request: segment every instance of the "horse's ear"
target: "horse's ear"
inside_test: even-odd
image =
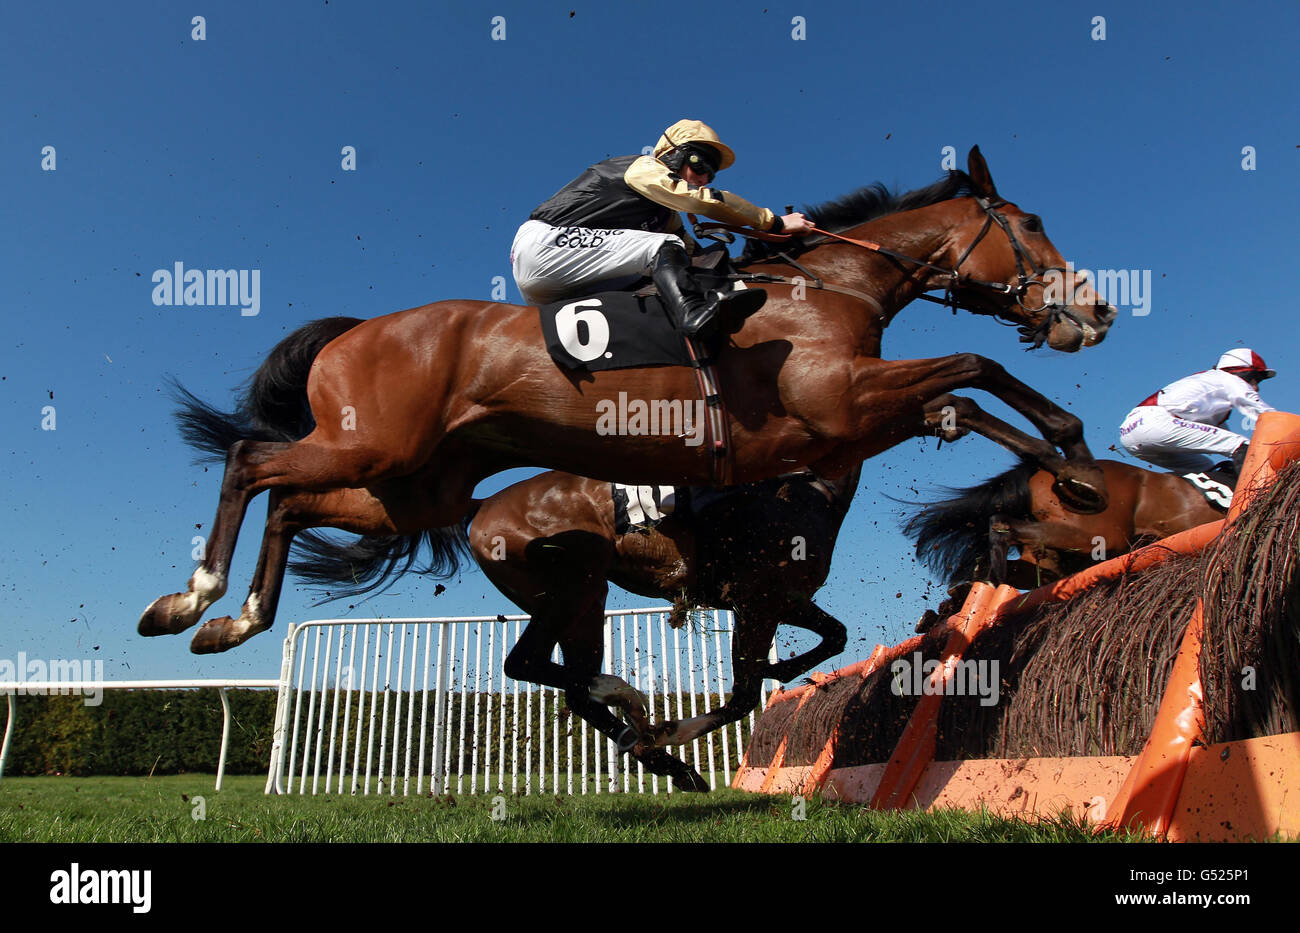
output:
[[[993,199],[998,197],[994,183],[984,158],[977,145],[972,147],[968,156],[968,174],[971,179],[973,193],[984,198]]]

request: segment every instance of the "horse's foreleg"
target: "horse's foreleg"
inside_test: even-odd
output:
[[[677,790],[705,793],[711,789],[698,771],[656,744],[635,738],[633,733],[651,728],[647,719],[643,725],[625,726],[604,704],[611,699],[601,688],[612,688],[617,699],[626,693],[616,685],[620,684],[635,693],[640,711],[644,715],[644,696],[618,678],[600,674],[604,627],[603,596],[586,618],[576,616],[560,642],[572,684],[565,697],[571,710],[616,743],[620,751],[630,751],[633,758],[651,773],[671,778]]]
[[[653,729],[646,710],[647,701],[642,693],[620,678],[600,673],[599,641],[594,665],[577,661],[579,639],[570,635],[562,641],[553,631],[555,615],[549,609],[534,612],[528,625],[506,658],[504,672],[507,677],[564,690],[569,708],[592,724],[596,729],[614,741],[620,752],[631,751]],[[556,644],[561,644],[564,664],[557,664],[549,658]],[[603,614],[597,609],[593,625],[598,637],[603,633]],[[609,705],[624,710],[631,725],[624,723],[609,711]]]
[[[282,450],[293,445],[285,443],[260,443],[239,441],[228,452],[217,513],[205,547],[204,557],[190,579],[187,592],[160,597],[145,610],[138,624],[138,634],[149,636],[178,633],[196,624],[205,610],[225,594],[228,583],[228,574],[239,531],[250,500],[257,493],[248,486],[246,474],[248,461],[253,447]]]
[[[1085,442],[1082,421],[1008,373],[999,363],[971,354],[959,354],[970,359],[959,362],[972,374],[968,385],[991,393],[1020,413],[1036,427],[1045,438],[1063,452],[1067,462],[1053,472],[1057,479],[1054,489],[1059,497],[1074,509],[1088,514],[1103,511],[1108,503],[1103,472],[1096,463]]]
[[[1066,462],[1053,446],[1044,439],[1031,436],[983,410],[972,399],[945,393],[925,404],[923,428],[920,433],[924,435],[937,435],[945,440],[953,441],[972,431],[989,439],[1020,457],[1034,461],[1043,469],[1057,475]]]
[[[1032,388],[1012,376],[998,362],[973,354],[958,354],[935,361],[955,370],[954,377],[961,381],[953,387],[976,388],[993,394],[1022,415],[1039,430],[1043,437],[1063,452],[1067,459],[1091,462],[1093,458],[1084,440],[1083,423],[1078,417],[1063,409]]]
[[[1082,421],[1007,373],[1000,364],[975,354],[962,353],[935,359],[890,362],[861,360],[856,364],[860,390],[857,400],[859,411],[869,420],[872,404],[883,394],[903,393],[919,401],[923,412],[929,403],[958,389],[975,388],[995,395],[1030,421],[1046,440],[1063,452],[1067,462],[1054,472],[1057,477],[1055,491],[1077,511],[1099,512],[1106,507],[1105,477],[1084,442]],[[869,435],[873,426],[868,425],[861,435]]]
[[[802,601],[792,601],[778,611],[780,623],[809,630],[821,637],[821,642],[809,651],[789,659],[771,664],[763,675],[786,684],[822,662],[836,656],[844,650],[847,642],[847,631],[843,623],[823,610],[810,600]]]
[[[702,715],[677,721],[667,721],[658,727],[655,742],[660,747],[684,744],[737,720],[754,709],[759,701],[762,682],[775,668],[768,660],[773,637],[779,622],[789,621],[780,604],[769,604],[761,611],[752,611],[747,607],[736,606],[732,650],[733,683],[731,695],[725,704]]]

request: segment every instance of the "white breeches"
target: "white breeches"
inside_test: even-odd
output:
[[[602,290],[591,286],[601,283],[607,289],[621,288],[650,273],[653,260],[665,242],[674,242],[684,247],[683,241],[674,235],[627,229],[601,230],[576,227],[553,227],[537,220],[529,220],[520,227],[513,242],[511,253],[512,271],[518,287],[526,302],[539,305],[549,303],[580,292]]]
[[[1208,469],[1220,460],[1229,459],[1239,446],[1246,442],[1246,438],[1224,428],[1185,420],[1158,406],[1139,406],[1130,412],[1120,428],[1121,442],[1125,449],[1139,459],[1178,473],[1197,472]]]

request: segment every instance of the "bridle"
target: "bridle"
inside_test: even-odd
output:
[[[1021,342],[1032,344],[1027,349],[1039,349],[1060,319],[1065,318],[1082,330],[1087,326],[1061,302],[1044,302],[1040,307],[1032,308],[1025,304],[1030,288],[1042,287],[1045,298],[1049,284],[1045,278],[1055,272],[1064,277],[1068,271],[1062,267],[1040,267],[1017,237],[1009,221],[998,209],[1009,203],[1000,197],[988,198],[976,195],[972,197],[985,214],[984,225],[951,269],[886,248],[877,243],[852,238],[813,227],[813,233],[864,248],[895,259],[933,270],[947,279],[943,298],[922,294],[916,297],[949,307],[991,317],[1003,325],[1018,327]],[[1006,235],[1016,263],[1018,282],[1014,285],[960,276],[960,268],[990,231],[995,223]],[[982,305],[963,302],[957,292],[970,287],[987,290],[1012,299],[1028,315],[1042,315],[1037,325],[1005,321]],[[727,229],[757,239],[783,242],[792,238],[787,235],[757,234],[748,228],[713,223],[696,225],[697,234],[713,229]],[[792,258],[780,252],[780,257],[802,269]]]
[[[1016,326],[1021,334],[1020,342],[1031,343],[1030,349],[1036,349],[1042,346],[1051,330],[1063,316],[1082,330],[1085,325],[1061,302],[1046,302],[1038,308],[1027,307],[1025,300],[1030,288],[1037,286],[1043,289],[1045,298],[1048,288],[1047,276],[1054,272],[1060,273],[1063,281],[1067,270],[1062,267],[1040,267],[1017,237],[1009,221],[998,209],[1008,203],[1004,199],[972,196],[986,216],[980,231],[962,253],[951,270],[889,249],[868,241],[857,240],[814,228],[815,233],[863,247],[882,254],[934,270],[947,278],[944,297],[940,298],[922,294],[917,297],[952,307],[954,314],[959,308],[968,312],[992,317],[1004,326]],[[992,228],[995,223],[1006,235],[1016,263],[1017,285],[961,277],[960,268]],[[959,289],[967,287],[981,288],[1010,298],[1029,315],[1043,315],[1037,325],[1019,324],[999,318],[996,311],[989,311],[985,307],[962,302],[957,293]]]
[[[1044,343],[1050,331],[1063,316],[1083,331],[1085,325],[1061,302],[1045,302],[1037,308],[1028,307],[1025,302],[1030,287],[1041,286],[1046,299],[1048,288],[1047,276],[1058,272],[1063,283],[1068,270],[1063,267],[1040,267],[1020,241],[1006,217],[996,209],[1008,203],[1002,198],[991,199],[980,196],[973,197],[985,214],[985,222],[980,232],[959,258],[952,272],[946,295],[950,297],[959,281],[959,269],[995,223],[1002,229],[1013,252],[1017,270],[1017,282],[1015,286],[967,278],[964,283],[991,290],[1010,296],[1028,315],[1042,315],[1037,326],[1017,325],[1012,322],[1000,322],[1019,327],[1022,342],[1031,343],[1030,349],[1036,349]],[[1026,271],[1026,264],[1033,273],[1032,277]],[[983,313],[976,309],[966,308],[974,313]]]

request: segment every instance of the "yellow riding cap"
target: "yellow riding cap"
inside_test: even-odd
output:
[[[697,143],[709,146],[718,151],[721,160],[716,169],[723,170],[734,164],[735,155],[733,150],[721,142],[715,131],[705,123],[697,120],[680,120],[665,130],[655,148],[653,154],[655,158],[660,158],[672,150],[687,143]]]

